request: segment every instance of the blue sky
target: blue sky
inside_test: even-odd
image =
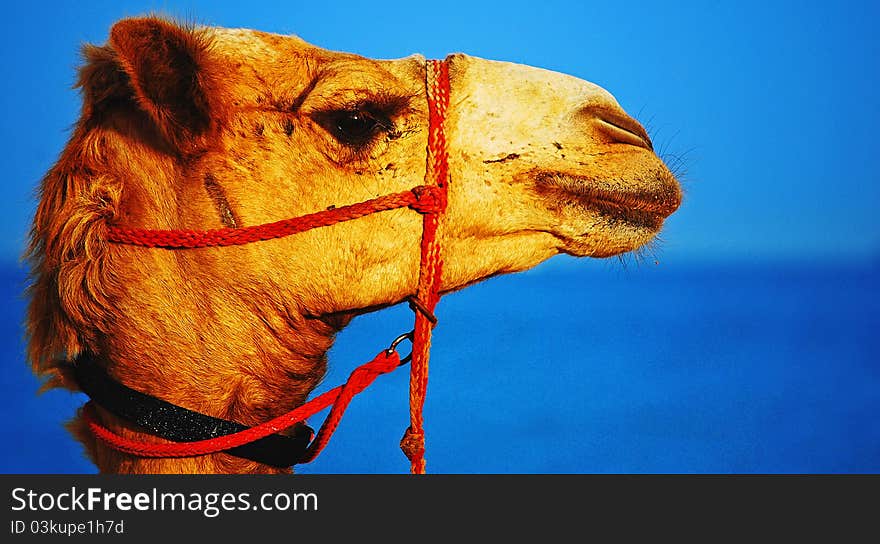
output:
[[[0,216],[0,260],[11,261],[19,257],[34,204],[34,187],[59,153],[78,114],[79,97],[72,87],[81,42],[105,42],[111,23],[121,17],[157,11],[204,23],[296,34],[317,45],[383,59],[419,52],[434,58],[455,52],[534,65],[568,73],[600,84],[649,127],[657,148],[683,164],[686,201],[664,231],[661,257],[667,261],[796,259],[801,260],[876,259],[880,254],[880,231],[876,211],[880,198],[880,154],[875,134],[880,116],[877,88],[879,41],[872,27],[880,17],[878,2],[778,2],[774,1],[626,3],[600,2],[329,2],[105,1],[49,4],[28,2],[9,7],[2,34],[4,73],[8,74],[2,94],[4,118],[0,135],[5,144],[7,173],[0,194],[6,208]]]

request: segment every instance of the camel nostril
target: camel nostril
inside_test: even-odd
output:
[[[631,119],[626,119],[616,118],[611,120],[601,117],[598,118],[600,130],[608,136],[615,142],[633,145],[653,151],[653,145],[645,129],[637,122]]]
[[[603,104],[592,104],[581,109],[581,114],[592,120],[597,122],[597,130],[614,143],[622,143],[637,146],[653,151],[653,145],[647,132],[641,124],[621,110],[618,106],[611,106]]]

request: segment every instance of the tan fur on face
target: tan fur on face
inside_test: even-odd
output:
[[[397,303],[415,290],[421,217],[411,210],[394,210],[284,238],[234,247],[175,251],[108,244],[104,241],[107,225],[168,229],[209,229],[232,225],[251,226],[366,200],[421,185],[424,174],[427,113],[423,57],[378,61],[316,48],[297,38],[244,30],[183,28],[161,19],[127,19],[114,26],[107,46],[87,46],[79,83],[84,97],[82,116],[67,147],[43,181],[31,236],[32,289],[28,316],[29,356],[36,372],[70,388],[69,363],[84,350],[96,354],[115,378],[127,385],[187,408],[252,425],[301,405],[322,377],[333,336],[355,314]],[[642,128],[624,114],[608,92],[581,80],[533,68],[456,55],[451,58],[452,101],[447,125],[452,176],[449,209],[440,229],[445,261],[443,290],[451,291],[496,274],[527,269],[560,252],[601,257],[631,250],[650,240],[681,199],[676,181],[652,151]],[[141,460],[96,445],[77,419],[71,426],[101,470],[129,472],[252,472],[272,469],[224,454],[184,460]],[[338,112],[362,109],[388,122],[366,146],[341,142],[335,127]],[[104,412],[106,424],[128,436],[157,441]]]

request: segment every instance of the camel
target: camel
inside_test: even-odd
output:
[[[108,225],[161,229],[206,229],[258,225],[410,189],[424,176],[427,135],[425,59],[417,55],[395,60],[374,60],[319,48],[300,39],[253,30],[192,26],[153,16],[116,21],[104,46],[86,45],[77,83],[83,98],[81,115],[63,152],[41,182],[28,253],[32,277],[27,318],[28,358],[47,387],[78,388],[71,371],[78,355],[88,351],[117,382],[193,411],[253,426],[304,403],[325,373],[327,352],[337,333],[355,316],[400,303],[416,290],[422,218],[408,209],[392,210],[274,240],[232,247],[173,251],[107,243]],[[631,252],[650,242],[681,203],[679,182],[653,150],[648,133],[601,87],[571,76],[527,66],[455,54],[448,57],[451,97],[446,123],[450,176],[448,206],[437,235],[443,242],[442,293],[454,291],[496,275],[524,271],[560,253],[601,258]],[[110,449],[87,431],[80,413],[67,425],[102,473],[282,473],[291,471],[224,453],[184,458],[141,458]],[[98,407],[97,417],[117,434],[146,441],[163,441]]]

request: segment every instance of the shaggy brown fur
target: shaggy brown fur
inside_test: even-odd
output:
[[[84,350],[103,355],[111,371],[124,383],[143,384],[140,389],[204,412],[253,424],[277,414],[268,404],[285,401],[288,406],[300,403],[322,377],[329,340],[345,319],[306,320],[282,306],[268,307],[255,301],[276,299],[263,293],[229,294],[244,302],[252,330],[240,325],[252,349],[242,349],[239,356],[255,366],[249,369],[223,367],[224,357],[213,358],[206,344],[200,357],[221,363],[211,370],[194,364],[187,376],[170,375],[167,384],[159,383],[170,365],[183,363],[197,354],[184,354],[173,338],[182,335],[179,324],[167,324],[185,316],[121,315],[119,307],[131,290],[144,290],[143,270],[131,271],[144,261],[118,258],[121,250],[104,242],[107,224],[137,221],[121,207],[125,191],[131,209],[146,209],[169,228],[177,211],[163,202],[173,203],[178,197],[171,189],[180,171],[192,167],[226,121],[222,90],[215,87],[213,76],[222,69],[209,61],[210,37],[203,31],[179,27],[162,19],[126,20],[114,26],[108,46],[87,46],[78,84],[85,97],[81,119],[61,158],[43,180],[29,248],[33,279],[28,316],[29,354],[36,373],[48,377],[47,386],[73,386],[67,362]],[[185,462],[133,461],[96,447],[77,419],[71,426],[103,470],[160,472],[175,471],[247,472],[266,468],[225,454]],[[173,255],[147,256],[145,261],[161,262],[177,282],[190,283],[188,294],[170,293],[158,300],[160,306],[192,309],[192,320],[226,320],[208,300],[199,300],[197,284],[212,284],[188,262],[177,262]],[[222,401],[216,406],[201,405],[178,380],[221,385],[216,378],[197,375],[212,372],[226,382],[232,377],[233,389],[215,392]],[[273,357],[286,358],[286,365],[259,367]],[[294,377],[298,386],[290,390],[262,391],[287,386]],[[128,369],[122,350],[137,358]],[[118,429],[127,427],[105,414],[104,418]],[[232,343],[210,349],[236,349]],[[268,385],[248,386],[268,379]]]
[[[29,250],[33,278],[27,321],[30,360],[36,373],[47,378],[47,386],[74,387],[68,365],[83,351],[93,352],[119,382],[193,410],[253,426],[302,403],[324,374],[327,352],[336,334],[355,314],[396,303],[415,290],[421,218],[411,210],[396,210],[285,238],[237,247],[176,251],[107,244],[107,225],[168,229],[256,225],[408,189],[419,183],[424,171],[426,134],[423,59],[376,61],[317,48],[295,38],[248,31],[181,27],[163,19],[141,18],[117,22],[105,47],[87,46],[78,84],[84,96],[81,118],[64,152],[42,181]],[[645,134],[602,89],[567,76],[457,55],[450,59],[453,94],[449,122],[452,175],[449,210],[441,229],[446,263],[443,290],[450,291],[499,273],[524,270],[559,252],[603,256],[628,251],[650,240],[681,199],[676,182],[651,150]],[[276,472],[268,467],[224,454],[188,459],[137,459],[97,444],[77,417],[70,425],[102,472]],[[124,436],[159,441],[102,411],[101,420]],[[509,99],[492,87],[493,81],[506,87]]]

